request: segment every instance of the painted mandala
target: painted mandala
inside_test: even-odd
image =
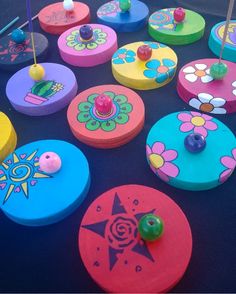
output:
[[[66,39],[67,41],[67,46],[70,47],[74,48],[76,51],[80,51],[86,49],[92,50],[97,48],[98,46],[106,43],[107,41],[107,34],[100,29],[98,27],[97,29],[93,29],[93,37],[91,40],[87,41],[81,39],[80,36],[79,30],[75,30],[70,33],[70,35],[68,35]]]
[[[92,94],[88,97],[86,102],[79,103],[78,108],[79,112],[77,118],[80,123],[85,123],[88,130],[93,131],[100,129],[107,132],[112,131],[116,128],[117,124],[126,124],[129,120],[129,114],[132,110],[132,104],[128,103],[126,96],[120,94],[116,95],[115,93],[107,91],[107,92],[102,93],[108,96],[113,100],[113,107],[111,113],[105,116],[98,113],[94,106],[95,98],[99,96],[99,94]]]
[[[150,16],[149,23],[152,27],[156,29],[175,30],[176,28],[176,23],[174,22],[173,15],[174,9],[164,9],[154,13]]]
[[[117,1],[111,1],[101,6],[97,12],[97,15],[100,17],[105,16],[112,17],[116,17],[117,13],[121,12],[119,5],[119,2]]]

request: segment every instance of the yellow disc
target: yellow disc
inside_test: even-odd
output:
[[[112,70],[114,78],[120,83],[128,87],[140,90],[145,90],[154,89],[165,85],[170,82],[173,78],[175,74],[177,65],[177,57],[175,53],[172,49],[165,45],[160,43],[154,42],[134,42],[126,45],[118,49],[114,54],[112,58]],[[152,54],[150,59],[145,61],[139,59],[137,53],[137,49],[143,45],[149,45],[152,49]]]
[[[2,112],[0,112],[0,163],[11,153],[13,152],[16,146],[17,140],[17,138],[16,133],[12,124],[8,117]]]

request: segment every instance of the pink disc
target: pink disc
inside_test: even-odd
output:
[[[111,60],[112,56],[117,49],[117,37],[115,31],[108,27],[103,25],[95,24],[89,24],[93,29],[93,38],[87,41],[82,39],[80,36],[79,30],[81,26],[78,26],[68,30],[61,35],[58,40],[58,45],[61,57],[66,62],[70,64],[75,66],[88,67],[97,65],[102,64],[110,60]]]
[[[226,76],[221,80],[214,80],[210,75],[210,68],[212,64],[218,62],[218,59],[201,59],[190,62],[180,69],[178,77],[177,89],[178,93],[182,100],[183,100],[191,106],[201,111],[216,114],[222,114],[236,112],[236,64],[232,62],[226,61],[222,61],[228,66],[228,72]]]

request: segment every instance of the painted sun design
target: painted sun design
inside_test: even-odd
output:
[[[41,171],[39,165],[39,158],[37,155],[38,149],[29,155],[25,154],[20,154],[18,155],[15,153],[12,154],[12,158],[10,158],[3,162],[0,167],[0,192],[1,190],[5,191],[5,195],[3,200],[3,204],[5,204],[12,194],[18,193],[22,192],[24,196],[28,199],[29,197],[29,187],[34,187],[37,183],[38,179],[50,178],[51,176]]]

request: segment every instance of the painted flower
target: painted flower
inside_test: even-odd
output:
[[[77,120],[81,123],[85,123],[88,130],[93,131],[98,130],[100,127],[104,131],[108,132],[114,130],[117,124],[126,124],[129,119],[129,114],[132,110],[132,104],[128,103],[126,95],[118,94],[116,95],[115,93],[107,91],[107,92],[102,93],[108,96],[113,100],[113,107],[111,112],[107,115],[102,115],[98,113],[94,105],[95,101],[95,98],[99,96],[99,94],[92,94],[88,97],[86,102],[79,103],[78,108],[79,111],[77,116]]]
[[[144,43],[144,44],[148,45],[153,49],[163,48],[167,47],[167,46],[161,43],[146,41],[142,43]]]
[[[174,178],[178,176],[179,172],[178,168],[172,161],[176,159],[178,155],[177,151],[173,150],[166,150],[164,144],[160,142],[155,142],[152,147],[152,148],[148,145],[146,145],[146,155],[151,168],[153,172],[159,176],[163,181],[167,182],[171,179],[169,178]]]
[[[175,72],[175,67],[176,63],[173,60],[169,59],[165,58],[167,59],[162,59],[162,62],[156,59],[153,59],[147,62],[145,65],[147,68],[143,73],[145,77],[149,78],[150,79],[155,79],[157,83],[163,83],[170,78],[171,78],[174,76]]]
[[[180,127],[180,131],[185,132],[194,131],[192,132],[198,133],[204,136],[205,137],[207,137],[208,133],[208,131],[213,131],[217,129],[217,124],[211,120],[214,119],[210,116],[196,112],[183,112],[178,114],[178,119],[183,122]]]
[[[53,91],[57,92],[61,91],[64,87],[61,83],[57,83],[53,85],[52,88]]]
[[[203,64],[195,64],[193,68],[193,66],[187,66],[187,67],[183,69],[183,71],[185,74],[185,79],[192,83],[196,82],[200,77],[201,81],[201,82],[206,83],[210,82],[214,79],[210,76],[210,71],[209,67],[207,70],[207,65]]]
[[[131,50],[127,50],[126,48],[119,48],[114,54],[112,58],[112,59],[113,64],[118,64],[131,63],[135,61],[136,52],[135,54],[135,52]]]
[[[235,80],[232,84],[233,88],[235,88],[232,92],[234,96],[235,95],[236,96],[236,82]]]
[[[221,157],[221,162],[226,168],[220,175],[219,181],[222,183],[226,181],[230,176],[233,172],[236,166],[236,149],[235,147],[232,151],[232,158],[231,156],[227,156]]]
[[[193,98],[189,101],[189,105],[201,111],[217,114],[224,114],[227,112],[225,108],[221,107],[225,105],[226,101],[225,99],[221,98],[217,98],[207,93],[199,93],[197,98]]]
[[[170,30],[176,30],[176,24],[173,20],[173,15],[174,9],[169,8],[167,9],[163,9],[156,12],[151,15],[149,20],[149,24],[154,28],[157,30],[159,29]]]
[[[118,12],[121,12],[119,5],[119,1],[111,1],[107,3],[106,3],[99,8],[97,12],[97,14],[99,17],[103,16],[116,17],[116,16]]]
[[[80,36],[79,30],[75,30],[70,33],[70,35],[68,35],[66,39],[67,41],[67,46],[69,47],[73,47],[76,51],[80,51],[86,49],[92,50],[97,48],[98,46],[103,44],[106,43],[107,34],[100,29],[98,28],[94,29],[93,30],[93,37],[91,40],[87,41],[81,39]]]

